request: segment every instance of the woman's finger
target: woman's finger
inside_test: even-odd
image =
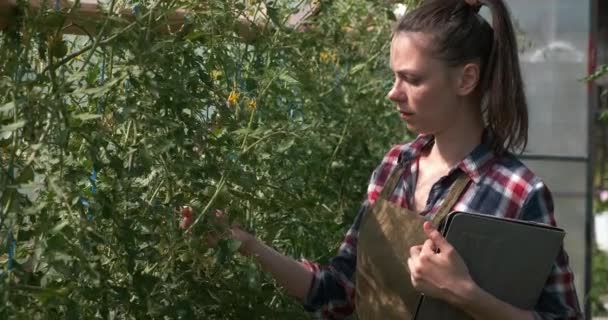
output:
[[[437,252],[437,248],[431,239],[427,239],[424,243],[422,247],[421,253],[424,254],[431,255],[436,253]]]
[[[228,214],[225,212],[221,210],[217,209],[215,209],[213,215],[213,224],[220,229],[224,230],[229,228],[228,218]]]
[[[451,246],[448,242],[441,234],[431,223],[427,221],[427,222],[424,223],[423,228],[424,232],[429,240],[431,240],[436,249],[438,249],[442,251],[447,251]]]
[[[215,248],[218,244],[220,239],[218,235],[215,233],[208,233],[204,238],[205,243],[208,247]]]
[[[414,262],[412,257],[409,257],[407,261],[408,270],[412,278],[413,281],[413,272],[415,271],[415,267]]]
[[[415,245],[417,246],[412,246],[410,249],[410,256],[415,258],[419,256],[422,249],[422,246],[420,245]]]
[[[193,209],[189,206],[181,206],[183,207],[179,208],[180,220],[179,225],[180,229],[184,230],[188,230],[190,228],[194,221],[194,216]]]

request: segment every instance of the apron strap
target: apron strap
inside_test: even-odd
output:
[[[468,175],[461,173],[451,187],[445,199],[435,215],[432,219],[433,224],[437,227],[441,220],[451,212],[451,208],[455,205],[470,182]],[[378,199],[389,200],[405,170],[404,166],[399,164],[390,174],[380,194]]]
[[[454,207],[464,191],[470,181],[468,175],[462,173],[453,184],[448,194],[444,200],[442,204],[435,215],[431,221],[436,228],[443,218],[448,215],[451,211],[452,207]]]
[[[389,200],[392,194],[396,188],[398,183],[404,172],[404,165],[398,164],[391,172],[379,196],[379,199]]]

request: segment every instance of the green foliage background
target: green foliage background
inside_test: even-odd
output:
[[[224,242],[216,249],[207,248],[201,238],[213,228],[206,217],[213,208],[223,208],[261,238],[288,255],[322,261],[334,254],[341,235],[352,221],[365,192],[368,177],[390,145],[405,140],[408,134],[384,96],[392,84],[387,61],[392,14],[390,4],[377,1],[341,0],[323,3],[322,11],[304,33],[281,27],[291,8],[282,2],[265,2],[271,22],[253,42],[244,42],[235,33],[235,18],[245,10],[258,10],[260,2],[215,0],[202,7],[197,2],[140,2],[135,20],[127,21],[112,12],[123,4],[115,0],[104,7],[106,17],[89,36],[63,36],[60,31],[69,9],[57,12],[49,8],[33,15],[24,11],[14,26],[0,35],[0,318],[21,319],[250,319],[307,318],[299,305],[282,293],[252,262],[235,254],[235,243]],[[167,14],[179,6],[194,10],[183,30],[161,33]],[[177,206],[192,205],[199,219],[192,233],[184,234],[178,227]],[[14,261],[7,253],[14,249]]]
[[[600,250],[596,246],[593,251],[592,264],[592,285],[590,295],[591,306],[593,315],[603,316],[608,314],[603,302],[608,294],[608,255]],[[599,139],[596,145],[597,150],[596,165],[596,177],[594,184],[600,187],[600,191],[604,189],[608,180],[608,176],[605,176],[608,168],[608,143]],[[608,105],[605,103],[608,92],[605,88],[601,94],[603,103],[600,107],[599,117],[597,125],[598,132],[605,131],[608,124]],[[589,77],[589,80],[594,80],[602,77],[608,75],[608,65],[603,65],[598,68],[596,72]],[[599,213],[605,212],[608,208],[608,202],[603,202],[597,197],[594,202],[594,212]],[[599,137],[605,137],[605,135],[598,134]]]
[[[0,319],[307,319],[300,306],[275,287],[253,262],[234,253],[236,244],[223,241],[217,249],[209,249],[201,239],[213,229],[207,215],[215,208],[223,208],[266,242],[289,255],[324,262],[335,253],[341,235],[352,221],[363,198],[369,175],[389,146],[409,137],[385,96],[392,82],[387,60],[392,19],[391,1],[345,0],[323,2],[321,12],[300,32],[282,26],[297,2],[214,0],[203,6],[197,1],[177,1],[125,3],[115,0],[102,7],[107,16],[96,27],[96,32],[81,36],[65,36],[60,32],[65,18],[71,16],[68,8],[58,12],[49,8],[35,14],[22,11],[17,22],[0,34]],[[253,41],[244,41],[235,32],[239,14],[259,11],[263,2],[271,21]],[[606,284],[605,257],[597,253],[594,262],[594,289],[591,296],[596,313],[600,313],[598,298]],[[193,10],[184,29],[172,32],[164,31],[168,13],[179,7]],[[191,205],[199,218],[192,232],[185,235],[178,227],[177,206]],[[136,20],[127,20],[115,14],[117,8],[138,6]],[[97,173],[93,189],[92,169]]]

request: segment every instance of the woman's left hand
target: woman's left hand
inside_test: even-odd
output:
[[[464,262],[453,246],[434,228],[430,222],[425,222],[423,227],[424,231],[428,238],[423,245],[414,246],[410,248],[410,257],[408,261],[412,284],[418,290],[426,295],[436,298],[444,300],[453,305],[458,305],[462,303],[463,295],[475,285]]]

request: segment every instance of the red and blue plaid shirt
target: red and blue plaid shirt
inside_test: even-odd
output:
[[[459,170],[470,176],[471,182],[452,210],[474,212],[503,217],[513,218],[555,225],[552,196],[543,181],[511,154],[506,153],[501,156],[496,155],[487,143],[482,143],[431,188],[428,199],[427,206],[421,214],[431,216],[436,213],[447,194],[449,188],[456,178]],[[435,140],[430,135],[422,135],[410,143],[394,146],[386,155],[373,174],[367,192],[367,197],[353,225],[348,231],[336,257],[332,258],[328,266],[322,266],[307,260],[301,262],[315,274],[304,305],[306,310],[323,319],[343,319],[353,313],[354,305],[357,236],[362,216],[367,206],[373,204],[379,195],[389,175],[400,161],[406,169],[390,200],[405,208],[412,209],[414,200],[414,188],[416,184],[417,160],[424,149],[431,146]],[[579,306],[567,255],[563,248],[557,258],[535,309],[536,319],[582,319],[582,314]]]

